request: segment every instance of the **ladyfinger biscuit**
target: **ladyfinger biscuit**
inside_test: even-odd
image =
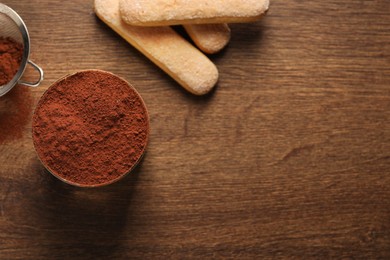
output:
[[[142,26],[158,26],[183,24],[238,23],[256,21],[268,10],[270,0],[183,0],[120,0],[120,10],[122,18],[127,24]]]
[[[223,23],[224,24],[193,24],[183,25],[183,26],[191,38],[199,49],[206,53],[211,54],[215,53],[223,49],[228,43],[230,39],[231,35],[231,31],[227,24]]]
[[[97,16],[132,45],[163,70],[187,90],[197,95],[202,95],[208,93],[215,85],[218,79],[218,71],[215,65],[201,52],[169,27],[137,27],[128,25],[122,21],[119,12],[119,0],[95,0],[94,5]]]

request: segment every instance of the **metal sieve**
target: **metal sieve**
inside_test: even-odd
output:
[[[30,40],[27,28],[20,16],[12,9],[5,5],[0,3],[0,36],[5,38],[9,37],[22,44],[23,46],[23,57],[19,68],[17,72],[14,76],[11,81],[4,85],[0,86],[0,97],[4,95],[13,88],[16,84],[20,84],[25,85],[31,87],[36,87],[40,84],[43,79],[43,70],[29,59],[30,49]],[[39,75],[39,79],[35,82],[28,82],[21,80],[21,78],[26,68],[27,64],[30,64],[34,69],[38,71]]]

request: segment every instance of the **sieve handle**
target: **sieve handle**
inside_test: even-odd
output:
[[[19,84],[25,85],[31,87],[36,87],[40,84],[44,77],[44,75],[43,71],[40,67],[30,60],[28,60],[28,64],[30,64],[33,68],[39,72],[39,78],[36,82],[32,82],[20,81]]]

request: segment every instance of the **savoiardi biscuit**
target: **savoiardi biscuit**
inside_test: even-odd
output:
[[[214,1],[205,0],[120,0],[120,10],[122,18],[128,24],[140,26],[157,26],[185,24],[222,23],[239,23],[256,21],[268,10],[269,4],[269,0],[212,0]]]
[[[196,46],[204,52],[208,54],[212,54],[217,52],[223,49],[228,43],[230,39],[231,35],[231,31],[228,25],[224,23],[220,24],[189,24],[183,25],[186,31],[194,42]]]
[[[198,95],[202,95],[208,93],[216,84],[218,80],[218,71],[216,67],[204,54],[169,27],[138,27],[128,25],[122,21],[119,12],[119,0],[95,0],[94,4],[95,12],[99,18],[153,62],[168,74],[182,86],[191,93]]]

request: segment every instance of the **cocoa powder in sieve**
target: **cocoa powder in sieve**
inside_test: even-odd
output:
[[[7,84],[14,77],[18,70],[20,66],[23,56],[23,45],[8,37],[6,38],[0,36],[0,86]]]
[[[125,81],[111,73],[95,70],[90,70],[76,73],[53,84],[44,94],[38,104],[33,117],[33,141],[39,157],[48,170],[58,177],[69,183],[81,186],[97,186],[113,182],[131,170],[142,157],[147,143],[149,131],[149,120],[146,108],[139,94]]]

